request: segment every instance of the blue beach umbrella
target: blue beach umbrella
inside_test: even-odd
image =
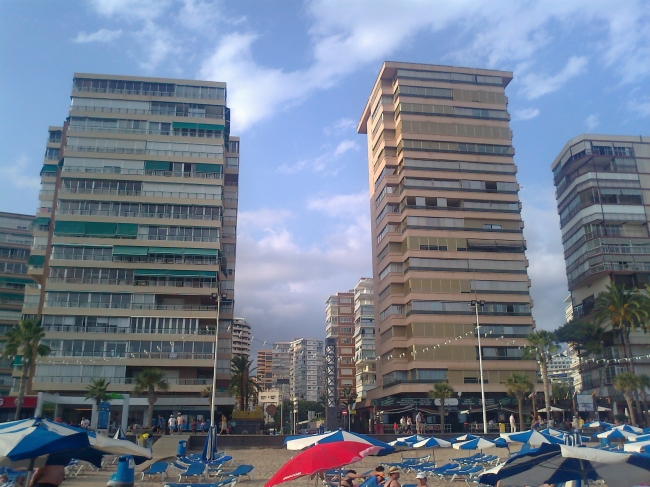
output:
[[[527,443],[532,446],[538,446],[542,444],[562,444],[565,442],[559,437],[553,436],[534,430],[529,430],[527,431],[512,433],[501,433],[501,438],[507,442],[520,443]]]
[[[540,433],[545,434],[551,436],[560,436],[565,433],[563,432],[565,431],[555,429],[553,428],[546,428],[542,430],[539,430]]]
[[[124,431],[121,426],[120,426],[114,435],[113,438],[117,440],[125,440],[127,439]]]
[[[425,437],[415,434],[417,435],[412,435],[410,436],[397,438],[397,441],[401,441],[403,442],[411,445],[417,443],[426,439]]]
[[[631,437],[636,437],[635,433],[620,429],[612,429],[596,435],[599,438],[603,439],[605,438],[611,440],[627,439]]]
[[[441,439],[433,437],[429,437],[417,443],[413,444],[413,448],[431,448],[434,461],[435,461],[435,448],[439,447],[444,448],[448,448],[452,446],[451,442]]]
[[[480,450],[497,447],[496,443],[492,441],[485,439],[481,437],[476,438],[468,441],[454,443],[453,446],[454,449],[465,450]]]
[[[633,426],[626,424],[624,425],[615,426],[611,429],[617,429],[623,431],[632,433],[637,434],[643,434],[643,429]]]
[[[344,431],[333,431],[335,432],[326,433],[322,435],[312,435],[287,441],[286,444],[288,450],[298,450],[318,444],[343,441],[351,441],[364,443],[375,446],[380,446],[382,449],[375,455],[382,456],[395,452],[395,448],[386,443],[382,442],[371,437],[355,433]]]
[[[217,439],[218,435],[217,426],[211,426],[208,431],[201,456],[201,459],[206,462],[208,462],[214,459],[216,455],[217,451]]]
[[[470,434],[464,434],[451,440],[452,443],[463,442],[476,439],[481,437]]]
[[[588,423],[584,424],[583,428],[601,428],[605,430],[611,429],[611,428],[615,426],[614,424],[606,422],[600,421],[595,421]]]
[[[513,456],[502,465],[490,470],[478,478],[480,484],[496,485],[500,480],[507,479],[506,486],[523,486],[553,484],[558,484],[574,480],[583,482],[585,485],[590,481],[601,479],[610,487],[627,487],[644,483],[650,478],[650,457],[630,454],[609,452],[591,448],[544,444],[538,448]]]

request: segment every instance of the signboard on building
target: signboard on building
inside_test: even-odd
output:
[[[99,406],[98,416],[97,429],[107,429],[109,424],[110,412],[110,402],[101,402]]]
[[[273,390],[263,391],[258,393],[258,404],[273,404],[278,405],[280,401],[280,393],[278,389]]]
[[[576,394],[576,400],[578,411],[583,412],[595,412],[594,405],[594,399],[592,395],[586,394]]]
[[[423,407],[438,408],[440,404],[439,399],[425,398],[405,398],[388,397],[377,400],[373,400],[373,406],[382,407],[410,407],[408,406]],[[445,400],[445,405],[451,407],[461,407],[465,409],[472,407],[481,407],[481,398],[462,397],[460,398],[450,398]],[[515,398],[505,398],[493,399],[487,397],[485,402],[487,407],[516,404]]]

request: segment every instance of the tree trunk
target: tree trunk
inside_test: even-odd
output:
[[[29,368],[24,356],[23,357],[22,370],[19,385],[19,392],[15,402],[16,409],[14,419],[16,421],[20,419],[20,415],[25,396],[28,378],[28,374]]]
[[[156,394],[150,391],[148,395],[148,405],[147,412],[146,416],[143,421],[143,429],[147,429],[150,427],[153,415],[154,406],[157,400]]]
[[[93,401],[93,407],[94,411],[92,412],[91,413],[91,420],[90,429],[96,431],[97,429],[98,421],[98,417],[100,409],[100,402],[98,398],[97,400]]]
[[[441,412],[441,434],[444,433],[445,419],[445,413],[444,404],[445,398],[441,399],[441,404],[440,408]]]
[[[543,356],[540,361],[540,365],[541,371],[544,390],[544,394],[546,411],[547,421],[550,420],[551,416],[550,396],[548,376],[546,359]]]
[[[642,417],[643,417],[646,423],[646,427],[650,422],[647,415],[649,415],[648,410],[647,396],[645,392],[641,393],[641,398],[643,406],[643,413]]]
[[[525,427],[524,426],[523,405],[523,398],[517,398],[518,402],[519,418],[520,427],[520,431],[524,431]]]
[[[635,412],[633,406],[632,396],[630,392],[625,392],[624,395],[625,398],[627,403],[630,416],[630,421],[632,425],[636,425],[636,421]]]

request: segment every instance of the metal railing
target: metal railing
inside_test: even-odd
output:
[[[218,95],[214,96],[206,94],[178,96],[174,90],[173,92],[165,91],[167,92],[147,90],[133,90],[113,88],[91,87],[86,87],[75,85],[73,85],[73,92],[105,93],[131,95],[152,96],[163,97],[200,99],[221,100],[225,100],[225,96],[220,96]]]
[[[175,130],[135,129],[131,129],[111,127],[87,126],[71,125],[68,131],[93,132],[102,132],[128,134],[157,135],[180,137],[207,138],[223,138],[223,132],[220,130],[212,132],[191,132],[186,134],[178,133],[179,128]]]
[[[170,213],[157,213],[126,211],[104,210],[89,210],[67,209],[59,209],[57,214],[64,215],[91,216],[112,216],[138,218],[168,219],[193,220],[202,220],[221,221],[222,219],[221,215],[208,215],[192,214]]]
[[[107,167],[93,167],[71,166],[63,166],[62,171],[67,172],[94,173],[105,174],[139,175],[154,176],[188,178],[211,179],[223,179],[223,172],[213,173],[193,172],[193,173],[178,171],[135,169],[131,169],[111,166]]]
[[[218,194],[194,193],[181,192],[161,191],[126,190],[126,189],[92,188],[70,188],[63,186],[59,189],[61,193],[76,194],[98,194],[105,195],[128,196],[142,196],[157,197],[172,198],[197,199],[220,200],[222,195]]]
[[[36,376],[34,379],[34,383],[62,383],[85,384],[91,383],[94,379],[93,377],[67,376]],[[175,379],[165,379],[166,382],[171,385],[211,385],[212,379]],[[112,377],[107,379],[113,384],[120,384],[131,385],[136,383],[136,378]],[[229,396],[227,389],[216,389],[216,394],[219,396]],[[15,389],[17,393],[17,386]]]
[[[216,311],[217,305],[168,305],[141,303],[75,303],[67,301],[45,301],[43,306],[51,308],[79,308],[102,309],[122,309],[145,310],[180,311]]]
[[[203,113],[189,112],[177,112],[176,110],[152,109],[113,108],[111,107],[96,107],[70,106],[70,112],[90,112],[113,113],[140,114],[145,114],[178,117],[201,118],[224,119],[223,115],[219,115]]]
[[[87,351],[82,352],[72,351],[59,351],[50,351],[49,357],[70,357],[93,358],[103,358],[146,359],[162,360],[166,359],[179,360],[214,360],[214,354],[175,352],[128,352],[106,351],[91,352]]]
[[[182,157],[203,158],[222,158],[224,153],[212,153],[204,152],[182,151],[162,150],[150,149],[143,149],[111,147],[81,146],[70,146],[65,147],[71,152],[84,152],[105,153],[128,154],[140,154]]]
[[[112,279],[90,278],[55,278],[49,277],[47,283],[60,283],[79,284],[119,286],[158,286],[181,287],[204,288],[214,288],[218,287],[218,282],[201,282],[182,280],[175,281],[173,280],[137,279]]]
[[[138,235],[137,239],[143,240],[176,241],[209,242],[219,242],[221,237],[211,237],[177,236],[155,235]]]
[[[215,328],[204,328],[197,330],[180,330],[173,328],[161,328],[157,329],[153,327],[147,330],[141,329],[137,327],[95,326],[94,327],[78,326],[52,325],[43,325],[44,330],[48,332],[75,333],[122,334],[136,334],[187,335],[215,335]]]

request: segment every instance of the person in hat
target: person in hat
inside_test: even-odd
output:
[[[180,434],[182,434],[183,426],[184,422],[184,418],[181,413],[180,411],[177,415],[176,422],[179,435]]]
[[[400,471],[398,467],[392,466],[389,470],[389,476],[387,481],[386,482],[385,487],[401,487],[401,485],[399,481],[400,475]]]
[[[416,478],[418,482],[417,487],[423,487],[428,486],[427,482],[427,478],[424,472],[419,472],[416,476]]]
[[[169,431],[170,429],[170,435],[173,435],[174,431],[174,430],[176,427],[176,420],[172,413],[168,421]]]

